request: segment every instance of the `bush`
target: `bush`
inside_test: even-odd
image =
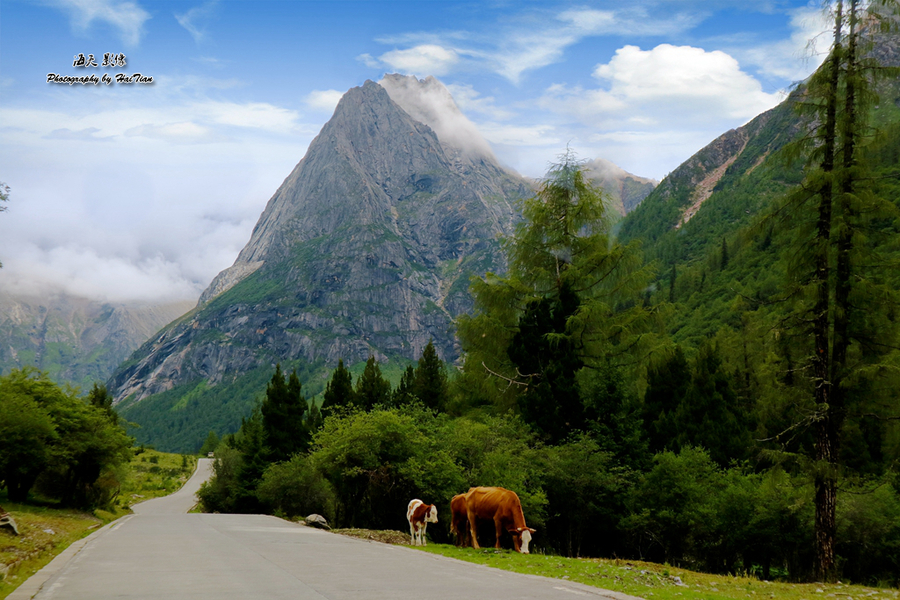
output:
[[[273,509],[276,513],[289,518],[317,513],[323,515],[330,521],[334,519],[336,498],[333,486],[324,477],[321,471],[317,470],[306,455],[295,455],[291,460],[270,466],[265,472],[257,491],[260,501]]]
[[[894,586],[900,585],[900,495],[895,487],[889,483],[880,485],[857,486],[849,489],[839,497],[838,510],[838,542],[836,550],[843,578],[854,582],[872,585],[887,584]]]
[[[336,498],[335,522],[342,527],[355,527],[405,529],[407,525],[405,515],[406,506],[411,498],[450,498],[463,484],[462,472],[445,450],[424,432],[428,419],[422,424],[408,411],[397,409],[385,409],[368,412],[353,412],[326,419],[324,426],[314,437],[314,449],[310,456],[311,463],[334,487]],[[421,422],[424,416],[420,413],[415,415]]]

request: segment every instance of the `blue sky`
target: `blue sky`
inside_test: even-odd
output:
[[[391,72],[439,78],[507,167],[538,178],[568,143],[582,158],[605,158],[638,175],[660,179],[717,136],[777,104],[790,86],[806,77],[823,58],[807,44],[828,27],[817,3],[787,0],[760,1],[636,0],[629,2],[366,2],[74,0],[0,1],[0,179],[12,188],[9,210],[0,216],[0,290],[47,293],[51,288],[106,301],[161,301],[196,298],[216,273],[233,262],[269,198],[299,160],[346,90]],[[153,84],[67,85],[46,82],[49,72],[65,76],[143,73]],[[106,52],[126,55],[126,67],[75,68],[74,55],[93,53],[99,66]]]

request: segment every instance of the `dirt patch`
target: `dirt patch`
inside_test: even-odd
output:
[[[397,531],[388,530],[378,531],[380,530],[357,529],[337,529],[332,531],[339,534],[357,538],[381,542],[384,543],[398,545],[410,545],[410,538],[409,534]]]

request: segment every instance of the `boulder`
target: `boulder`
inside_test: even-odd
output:
[[[10,514],[3,511],[2,507],[0,507],[0,529],[6,529],[12,532],[13,535],[18,535],[18,531],[16,522]]]
[[[327,521],[323,516],[316,514],[312,514],[307,516],[305,520],[305,524],[309,526],[327,530],[331,529]]]

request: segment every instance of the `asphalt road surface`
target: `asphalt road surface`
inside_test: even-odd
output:
[[[193,494],[208,473],[211,461],[206,461],[181,492],[134,506],[135,514],[121,519],[91,536],[79,549],[57,559],[39,589],[29,580],[9,598],[33,598],[44,600],[160,599],[164,600],[351,599],[568,599],[580,596],[628,600],[634,597],[565,581],[511,573],[421,552],[414,549],[349,538],[264,515],[185,514],[195,502]]]

